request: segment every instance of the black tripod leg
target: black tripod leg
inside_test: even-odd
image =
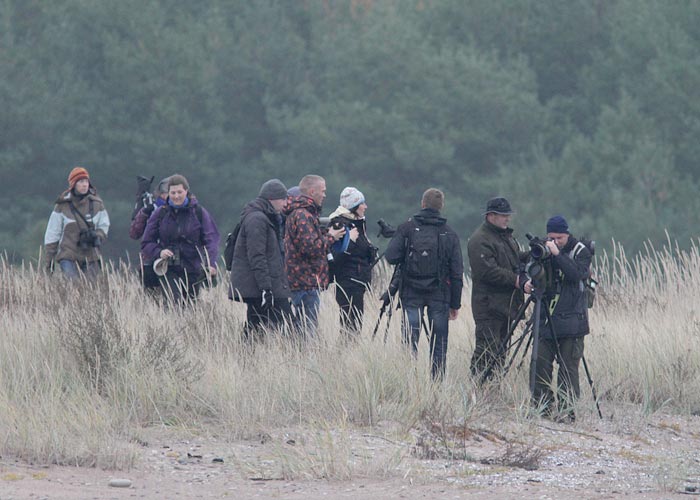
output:
[[[529,381],[530,391],[533,396],[535,393],[536,373],[539,345],[540,322],[541,304],[542,300],[540,299],[535,300],[535,306],[533,314],[532,352],[532,361],[530,367],[530,374]]]
[[[497,352],[483,373],[480,380],[482,384],[489,379],[495,369],[499,359],[503,357],[509,349],[509,343],[514,332],[519,322],[522,320],[529,305],[534,300],[531,295],[521,306],[512,322],[506,335],[502,340]],[[507,368],[502,374],[505,375],[507,372]],[[523,336],[518,340],[522,341]]]
[[[596,390],[586,361],[585,356],[582,356],[582,360],[587,379],[591,388],[592,393],[593,397],[597,410],[600,419],[604,419],[600,407]]]
[[[385,313],[386,309],[386,305],[383,305],[380,310],[379,316],[372,333],[372,339],[373,341],[376,336],[377,332],[379,328],[380,323]]]
[[[393,314],[393,304],[390,304],[389,308],[387,312],[387,319],[384,333],[384,337],[383,341],[385,345],[386,344],[389,332],[389,329],[391,321]]]
[[[526,329],[521,337],[518,342],[509,362],[508,369],[512,366],[517,356],[518,352],[525,337],[527,336],[527,339],[520,362],[518,365],[518,369],[521,369],[526,359],[528,350],[529,350],[532,343],[532,323],[528,323]]]

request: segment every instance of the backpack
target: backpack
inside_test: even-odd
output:
[[[223,254],[224,259],[225,267],[227,271],[231,271],[232,269],[234,252],[237,239],[241,229],[243,219],[241,219],[234,228],[232,232],[228,233]]]
[[[589,309],[594,306],[596,294],[596,287],[598,283],[589,269],[588,276],[582,280],[582,285],[587,301],[587,306]],[[573,260],[585,248],[587,248],[591,254],[591,256],[595,256],[595,241],[581,238],[574,248],[572,250],[569,255]]]
[[[406,240],[405,259],[402,275],[404,284],[418,291],[425,292],[436,291],[441,285],[442,258],[440,240],[446,233],[437,226],[433,225],[420,225],[415,223]]]

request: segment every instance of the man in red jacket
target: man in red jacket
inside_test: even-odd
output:
[[[326,183],[323,177],[316,175],[306,175],[299,183],[300,196],[291,197],[286,211],[285,236],[285,262],[292,298],[292,304],[295,308],[300,329],[312,337],[316,334],[320,301],[320,291],[326,288],[329,282],[328,267],[328,256],[332,243],[344,235],[345,229],[322,228],[319,220],[323,202],[326,196]]]

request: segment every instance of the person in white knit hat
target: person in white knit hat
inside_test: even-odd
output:
[[[337,227],[345,227],[345,236],[332,245],[330,267],[331,281],[335,281],[336,285],[335,293],[337,302],[340,308],[340,319],[343,332],[350,338],[356,337],[362,329],[362,323],[364,308],[364,295],[371,281],[371,269],[377,254],[377,248],[373,246],[366,233],[366,223],[365,214],[367,205],[363,194],[356,187],[345,187],[341,193],[339,207],[330,215],[331,225]]]

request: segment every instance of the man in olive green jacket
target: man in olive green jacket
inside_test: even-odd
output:
[[[521,272],[521,263],[526,260],[528,253],[521,251],[519,244],[512,235],[513,230],[508,226],[513,212],[509,203],[505,198],[494,198],[488,201],[485,213],[485,220],[469,239],[467,247],[472,279],[472,311],[476,326],[476,344],[471,363],[471,374],[476,377],[496,373],[503,364],[506,355],[502,347],[506,341],[510,321],[514,319],[519,308],[523,304],[522,281],[525,275]]]

